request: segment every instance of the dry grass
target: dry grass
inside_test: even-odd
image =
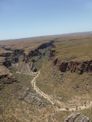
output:
[[[41,90],[50,95],[53,96],[61,101],[66,102],[68,101],[72,102],[74,98],[79,98],[79,101],[76,100],[76,102],[81,102],[83,97],[83,99],[92,99],[92,74],[88,74],[86,73],[82,75],[79,75],[75,73],[72,73],[72,74],[68,72],[64,74],[61,73],[57,68],[52,65],[52,60],[44,59],[44,62],[42,67],[40,76],[37,80],[37,85]],[[29,121],[36,122],[45,122],[48,120],[51,122],[54,118],[55,122],[63,122],[65,117],[66,117],[71,113],[65,112],[61,112],[54,113],[54,109],[53,108],[52,106],[47,107],[43,109],[39,109],[33,105],[32,104],[28,104],[22,101],[18,100],[17,95],[18,90],[19,92],[21,85],[22,87],[24,86],[29,87],[30,83],[30,80],[33,78],[24,75],[20,75],[16,74],[13,72],[15,76],[19,82],[9,85],[3,89],[0,93],[0,108],[4,107],[3,113],[2,111],[0,111],[2,116],[2,118],[0,115],[0,121],[9,122],[31,122]],[[35,38],[19,40],[15,41],[10,41],[0,42],[0,45],[5,45],[6,47],[17,48],[21,48],[25,50],[27,52],[37,47],[41,44],[45,42],[53,40],[57,42],[55,42],[56,48],[56,57],[57,57],[62,60],[80,60],[80,61],[84,60],[88,60],[92,59],[92,35],[90,34],[78,34],[80,35],[75,34],[74,35],[52,36]],[[87,116],[92,120],[92,108],[90,108],[90,109],[79,112],[83,113]],[[0,54],[1,53],[5,50],[0,50]],[[0,67],[1,72],[4,71]],[[51,117],[51,112],[55,114],[52,115]],[[43,116],[47,116],[47,118],[45,117]]]

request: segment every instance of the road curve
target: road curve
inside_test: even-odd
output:
[[[33,88],[36,92],[38,94],[42,97],[46,99],[48,101],[53,105],[54,105],[54,101],[53,100],[50,96],[46,94],[42,91],[36,86],[36,80],[39,76],[40,75],[40,71],[39,71],[36,76],[32,79],[31,84]]]
[[[35,77],[31,80],[31,84],[33,88],[36,92],[38,94],[42,97],[44,98],[51,103],[51,104],[55,106],[56,111],[74,111],[87,109],[91,107],[92,107],[92,101],[89,101],[89,103],[85,105],[76,106],[72,107],[63,106],[61,102],[60,101],[53,98],[49,95],[40,90],[38,86],[36,84],[36,80],[39,76],[40,75],[40,71],[39,70]]]

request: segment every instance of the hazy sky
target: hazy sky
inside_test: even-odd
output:
[[[0,0],[0,40],[3,39],[15,38],[28,37],[34,36],[58,34],[75,32],[88,31],[92,31],[92,0]]]

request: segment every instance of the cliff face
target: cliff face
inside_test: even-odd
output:
[[[12,66],[12,64],[15,64],[19,62],[20,58],[25,58],[23,57],[25,56],[24,51],[25,50],[19,49],[14,49],[16,50],[12,50],[12,51],[8,53],[4,53],[1,55],[0,56],[3,57],[4,57],[3,65],[7,67],[8,68]],[[23,60],[24,59],[22,59],[22,60]]]
[[[92,60],[86,61],[62,61],[57,58],[56,60],[55,57],[55,52],[56,54],[55,48],[54,41],[49,41],[51,42],[44,43],[42,44],[37,48],[28,52],[28,53],[27,55],[23,49],[17,49],[11,50],[11,52],[6,53],[2,53],[0,56],[0,57],[4,57],[5,58],[3,64],[5,66],[8,68],[15,64],[16,64],[22,61],[23,62],[28,63],[31,67],[30,66],[31,70],[36,71],[38,70],[36,69],[40,69],[37,67],[41,66],[42,62],[42,59],[46,59],[45,58],[49,59],[53,58],[54,59],[53,64],[57,66],[58,66],[58,68],[61,72],[65,72],[70,71],[71,73],[75,72],[79,74],[83,74],[85,72],[89,73],[92,72]]]
[[[55,50],[53,50],[54,46],[53,41],[52,41],[42,44],[37,48],[28,52],[28,53],[27,55],[23,49],[15,49],[13,50],[9,53],[4,53],[0,55],[0,57],[4,57],[3,65],[7,67],[8,68],[12,67],[12,66],[17,64],[18,63],[23,62],[29,64],[31,67],[30,66],[31,70],[36,71],[37,71],[38,67],[39,64],[39,67],[42,63],[42,59],[47,58],[48,58],[48,59],[53,57],[55,54]]]
[[[70,71],[71,73],[76,72],[76,73],[83,74],[85,72],[89,73],[92,72],[92,60],[88,61],[78,62],[80,61],[74,61],[66,62],[62,62],[57,59],[55,59],[53,63],[54,63],[55,66],[56,64],[61,72],[65,72]]]
[[[55,58],[55,51],[56,53],[55,48],[54,41],[49,41],[51,42],[44,43],[42,44],[37,48],[33,50],[29,51],[29,52],[27,55],[23,49],[15,49],[10,51],[12,52],[2,53],[0,56],[0,57],[4,57],[5,58],[3,64],[5,66],[8,68],[15,64],[19,63],[21,61],[27,63],[31,66],[30,68],[32,69],[30,70],[37,71],[38,67],[38,65],[40,66],[42,62],[42,59],[46,57],[49,59],[51,59],[53,57]],[[62,61],[57,58],[57,59],[54,59],[53,64],[57,66],[58,66],[58,68],[61,72],[65,72],[70,71],[71,73],[75,72],[79,74],[83,74],[85,72],[89,73],[92,72],[92,60],[86,61]]]

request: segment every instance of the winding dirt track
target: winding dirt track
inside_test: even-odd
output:
[[[72,107],[66,105],[60,101],[47,94],[42,91],[41,90],[36,84],[36,80],[39,76],[40,75],[40,71],[36,72],[38,73],[33,73],[32,70],[29,74],[29,72],[26,73],[18,71],[18,72],[15,73],[29,75],[34,76],[34,77],[30,82],[33,88],[36,92],[38,94],[42,97],[44,98],[54,106],[56,112],[57,111],[75,111],[87,109],[91,107],[92,107],[92,101],[90,101],[83,105],[80,105],[76,106],[76,105]],[[27,67],[28,69],[28,66]]]
[[[48,95],[41,91],[36,85],[36,80],[39,76],[40,75],[40,71],[39,71],[36,76],[35,76],[31,82],[33,88],[36,92],[38,94],[42,97],[43,97],[53,105],[54,105],[54,102],[52,98]]]
[[[32,78],[31,84],[33,88],[36,92],[38,94],[42,97],[46,99],[48,101],[53,105],[54,105],[56,111],[75,111],[87,109],[91,107],[92,107],[92,101],[91,101],[85,105],[76,106],[72,107],[68,107],[64,105],[62,105],[62,103],[60,101],[53,98],[39,89],[36,84],[36,80],[39,76],[40,74],[40,70],[33,79]]]

